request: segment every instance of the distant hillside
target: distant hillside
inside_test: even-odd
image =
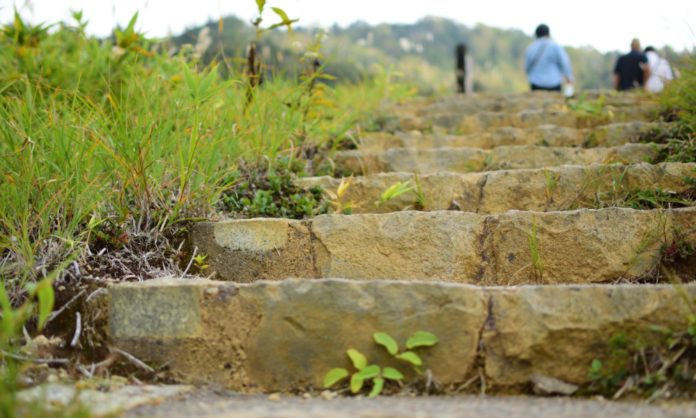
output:
[[[344,28],[336,26],[327,29],[321,52],[328,60],[326,71],[341,80],[355,82],[385,68],[398,72],[416,83],[423,94],[454,90],[454,50],[457,43],[466,43],[472,58],[474,89],[478,91],[503,92],[523,91],[528,88],[523,68],[524,49],[534,40],[520,30],[500,29],[479,24],[472,29],[445,18],[427,17],[413,24],[381,24],[374,27],[361,21]],[[298,61],[305,47],[322,30],[318,28],[296,27],[291,36],[281,30],[263,34],[260,50],[266,64],[275,71],[299,72]],[[247,45],[254,37],[254,30],[251,25],[235,17],[223,18],[223,32],[219,33],[219,21],[207,23],[212,43],[203,56],[204,61],[225,59],[230,66],[243,66]],[[573,48],[567,47],[579,89],[611,88],[611,73],[618,53],[603,54],[593,48]],[[203,27],[195,27],[174,38],[174,45],[195,44]],[[664,51],[675,57],[674,51]]]

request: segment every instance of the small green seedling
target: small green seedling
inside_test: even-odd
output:
[[[325,190],[325,193],[330,197],[329,203],[334,209],[334,213],[351,214],[353,213],[354,208],[358,206],[357,204],[352,201],[344,203],[342,202],[342,198],[351,184],[353,180],[353,174],[346,180],[343,176],[335,193],[329,190]]]
[[[540,257],[538,249],[537,237],[536,226],[536,221],[534,217],[533,219],[532,230],[531,234],[528,234],[528,240],[530,252],[531,254],[533,271],[536,278],[539,282],[542,278],[543,274],[543,266]]]
[[[552,196],[552,192],[561,176],[561,172],[560,171],[554,176],[549,173],[545,167],[544,171],[546,190],[545,188],[546,196],[546,209],[549,210],[552,202],[553,202]]]
[[[414,173],[414,179],[415,187],[413,191],[416,197],[416,208],[420,210],[425,210],[427,207],[427,201],[423,192],[420,181],[417,174]]]
[[[369,365],[366,357],[356,349],[347,349],[347,354],[357,371],[350,376],[350,388],[352,393],[358,393],[362,388],[366,380],[372,379],[372,389],[368,397],[375,397],[381,393],[386,379],[399,381],[404,378],[403,374],[397,369],[390,367],[382,367],[373,364]],[[374,341],[385,348],[392,357],[409,363],[417,373],[422,374],[422,359],[412,349],[423,347],[433,346],[439,341],[437,337],[426,331],[417,331],[406,341],[406,350],[401,352],[397,343],[391,336],[383,332],[377,332],[373,334]],[[329,388],[350,375],[349,371],[343,368],[334,368],[325,375],[323,383],[324,388]]]
[[[408,192],[413,190],[413,186],[410,185],[410,180],[404,182],[398,182],[392,185],[383,192],[380,199],[374,202],[376,207],[400,195]]]
[[[196,268],[201,271],[204,270],[210,266],[204,263],[207,257],[207,255],[205,255],[199,254],[194,257],[193,256],[193,261]]]

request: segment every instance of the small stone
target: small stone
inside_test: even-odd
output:
[[[568,396],[572,395],[578,390],[578,386],[564,382],[558,379],[542,375],[530,374],[530,380],[534,385],[533,389],[536,394],[543,395],[551,395],[556,394]]]
[[[333,391],[328,390],[324,390],[321,394],[321,397],[326,400],[330,400],[334,399],[337,395],[337,393]]]
[[[303,399],[311,399],[312,397],[310,393],[305,393],[302,395]]]
[[[219,292],[219,288],[217,287],[212,287],[205,290],[206,295],[207,294],[213,296],[217,295]]]
[[[271,401],[275,402],[280,401],[281,397],[279,393],[273,393],[268,396],[268,400]]]

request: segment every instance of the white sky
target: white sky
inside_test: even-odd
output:
[[[384,23],[412,23],[427,15],[446,17],[471,27],[477,23],[503,28],[518,28],[531,36],[538,23],[547,23],[551,29],[551,34],[560,44],[575,46],[590,45],[604,52],[612,50],[628,51],[631,37],[639,37],[644,46],[650,44],[659,47],[670,45],[678,51],[696,48],[696,0],[629,1],[617,0],[554,1],[550,0],[504,1],[480,0],[269,0],[263,18],[274,23],[278,19],[269,7],[280,7],[292,18],[300,18],[300,26],[315,24],[327,26],[337,23],[344,27],[357,20],[362,20],[371,24]],[[214,19],[233,14],[248,21],[257,15],[255,0],[0,0],[0,22],[7,23],[11,21],[15,5],[24,18],[34,23],[45,22],[71,21],[70,10],[82,10],[89,23],[88,32],[101,36],[107,35],[118,22],[124,26],[136,10],[140,10],[137,28],[152,37],[166,36],[168,32],[178,34],[186,28],[204,23],[210,18]]]

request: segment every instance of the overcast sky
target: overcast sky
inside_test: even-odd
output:
[[[268,0],[267,11],[264,16],[269,22],[278,20],[269,7],[280,7],[292,18],[299,18],[302,26],[315,25],[329,26],[335,23],[346,26],[358,20],[370,23],[412,23],[427,15],[446,17],[469,26],[479,23],[502,28],[517,28],[532,36],[537,23],[544,22],[550,26],[552,37],[564,45],[579,46],[590,45],[604,52],[612,50],[628,50],[631,37],[639,37],[644,45],[652,44],[658,48],[668,44],[678,51],[696,48],[696,0],[625,1],[611,0],[560,1],[542,0],[513,1],[417,0]],[[82,10],[89,23],[88,32],[104,37],[117,24],[125,25],[135,11],[140,11],[137,28],[153,37],[162,37],[169,33],[178,34],[186,28],[204,23],[208,20],[232,14],[248,21],[257,15],[256,2],[251,0],[0,0],[0,21],[6,23],[12,20],[13,7],[17,7],[23,17],[33,23],[46,22],[70,21],[70,10]]]

